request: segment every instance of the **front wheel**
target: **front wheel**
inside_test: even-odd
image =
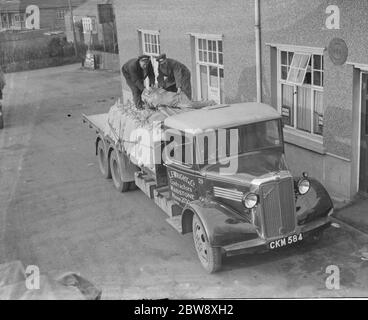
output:
[[[221,249],[217,247],[212,247],[209,242],[207,234],[199,217],[194,213],[192,225],[193,229],[193,237],[194,245],[198,255],[200,261],[202,265],[208,273],[213,273],[221,269],[222,263],[222,258]]]
[[[128,191],[130,183],[131,182],[123,182],[121,176],[121,170],[118,158],[118,154],[117,154],[116,150],[112,150],[111,152],[109,161],[110,165],[112,179],[115,187],[119,192],[124,192]]]

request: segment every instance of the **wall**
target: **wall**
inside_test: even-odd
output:
[[[253,1],[234,0],[230,2],[223,0],[204,0],[200,1],[190,0],[183,0],[179,2],[170,0],[157,0],[153,2],[149,2],[142,0],[119,0],[114,2],[115,15],[116,15],[121,64],[131,58],[138,56],[139,52],[138,36],[137,29],[161,30],[161,52],[165,52],[169,56],[182,62],[190,68],[192,64],[191,57],[189,32],[197,33],[218,34],[224,34],[224,58],[226,102],[255,100],[256,96],[255,86],[254,47],[254,12]],[[123,80],[123,88],[128,88]]]
[[[308,1],[294,0],[276,2],[269,0],[261,1],[262,33],[263,87],[267,89],[263,93],[264,101],[270,103],[276,108],[275,99],[267,90],[272,84],[271,80],[270,47],[265,43],[297,45],[304,46],[327,48],[332,38],[339,37],[346,41],[349,51],[348,61],[363,63],[368,63],[368,57],[367,53],[368,43],[367,31],[368,1],[362,0],[351,1],[347,0],[312,0]],[[356,171],[357,133],[352,131],[354,127],[353,116],[353,66],[346,64],[340,67],[332,64],[326,49],[324,53],[325,67],[324,100],[325,113],[324,118],[324,145],[325,151],[324,160],[323,181],[331,193],[340,198],[351,198],[356,190],[355,182]],[[326,28],[325,21],[328,15],[325,11],[329,5],[337,5],[340,9],[340,30],[330,30]],[[319,166],[320,161],[316,161],[317,165],[311,168],[311,174],[317,177],[321,174]],[[290,157],[292,166],[296,168],[300,165],[299,161],[302,157]],[[314,161],[315,153],[303,150],[305,157]],[[301,148],[297,148],[299,153]]]
[[[65,30],[65,23],[64,19],[57,19],[57,11],[60,10],[68,10],[67,6],[64,8],[49,8],[51,9],[41,8],[40,11],[40,28],[43,29],[61,30]]]

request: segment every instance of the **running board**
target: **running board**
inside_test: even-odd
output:
[[[146,174],[141,172],[135,172],[135,183],[139,189],[140,189],[162,209],[170,218],[181,215],[181,207],[174,201],[170,198],[168,186],[158,188],[153,179]]]
[[[156,187],[155,181],[150,177],[148,175],[141,172],[135,172],[134,179],[136,186],[140,189],[151,199],[155,198],[154,197],[154,190]]]

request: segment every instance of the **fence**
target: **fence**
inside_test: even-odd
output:
[[[4,32],[0,33],[0,65],[5,72],[11,72],[41,68],[60,65],[68,63],[80,62],[82,60],[81,56],[85,55],[85,46],[79,45],[80,56],[75,58],[75,54],[73,44],[66,42],[65,37],[63,33],[57,34],[45,34],[45,30],[31,30],[33,31],[17,32]]]

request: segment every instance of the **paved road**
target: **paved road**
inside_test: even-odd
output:
[[[93,114],[105,112],[120,94],[120,75],[111,73],[80,70],[77,65],[7,75],[7,88],[5,100],[5,129],[0,132],[0,262],[18,259],[26,265],[33,264],[38,265],[43,273],[54,275],[68,271],[77,271],[103,289],[103,298],[139,298],[262,297],[368,296],[368,262],[361,260],[361,252],[367,251],[368,237],[345,226],[329,229],[322,241],[314,245],[302,245],[264,254],[239,256],[226,259],[223,272],[212,275],[205,274],[197,259],[190,235],[181,236],[165,222],[165,214],[138,190],[123,194],[116,193],[111,182],[100,177],[94,152],[94,132],[81,122],[81,113]],[[337,265],[340,270],[340,290],[328,290],[324,284],[327,277],[326,268],[330,265]]]

